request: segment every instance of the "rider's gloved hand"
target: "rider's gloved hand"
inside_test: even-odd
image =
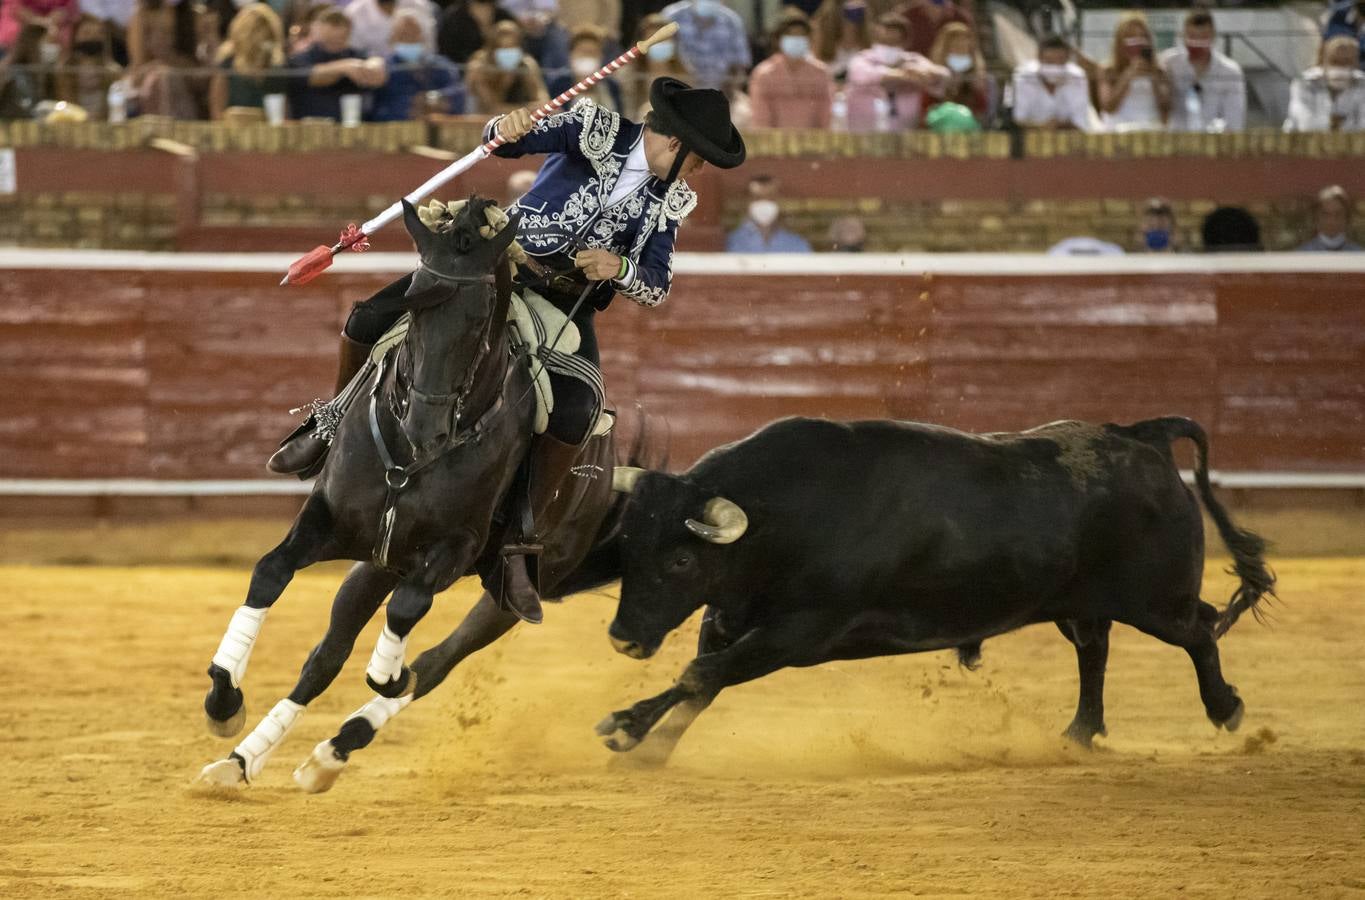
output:
[[[586,249],[578,252],[574,259],[576,267],[583,270],[588,279],[594,281],[603,281],[623,277],[623,265],[621,257],[602,249]]]
[[[519,108],[511,111],[497,120],[496,129],[499,135],[508,143],[515,142],[531,131],[534,125],[531,108]]]

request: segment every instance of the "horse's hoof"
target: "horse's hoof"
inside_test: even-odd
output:
[[[234,714],[227,719],[221,721],[206,713],[205,717],[206,725],[210,734],[222,738],[232,738],[242,731],[246,718],[244,703]]]
[[[1237,697],[1236,706],[1230,715],[1222,721],[1214,720],[1215,726],[1224,729],[1230,733],[1236,732],[1242,722],[1245,710],[1245,705],[1241,699]]]
[[[365,682],[374,692],[387,699],[397,698],[411,692],[415,685],[415,680],[409,667],[403,666],[398,677],[382,685],[375,681],[367,673]]]
[[[294,780],[303,791],[310,793],[324,793],[333,786],[346,765],[346,760],[338,758],[330,740],[325,740],[316,746],[308,758],[296,768],[293,774]]]
[[[595,727],[596,733],[603,738],[604,745],[609,749],[616,752],[625,752],[631,750],[640,743],[639,739],[632,736],[625,730],[624,721],[612,712]]]
[[[238,760],[233,758],[228,758],[208,764],[204,767],[195,782],[228,787],[241,785],[246,783],[244,770]]]

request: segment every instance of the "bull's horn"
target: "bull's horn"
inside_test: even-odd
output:
[[[704,509],[702,522],[688,518],[685,523],[688,529],[706,541],[717,544],[729,544],[739,539],[745,532],[748,526],[748,518],[743,509],[733,502],[722,497],[714,497],[708,501]]]
[[[613,491],[625,493],[631,493],[639,479],[647,470],[638,467],[616,466],[613,472]]]

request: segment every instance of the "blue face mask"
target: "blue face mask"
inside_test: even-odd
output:
[[[796,58],[802,58],[808,55],[810,47],[809,38],[804,35],[782,35],[779,40],[780,52],[787,57]]]
[[[517,69],[523,59],[523,50],[518,47],[501,47],[494,50],[493,56],[495,65],[502,71],[512,71]]]
[[[704,17],[714,17],[717,11],[719,5],[719,0],[694,0],[694,8],[696,13]]]
[[[666,62],[672,60],[675,54],[675,46],[673,41],[664,41],[648,47],[647,56],[652,60],[658,62]]]
[[[1149,250],[1156,251],[1164,250],[1169,247],[1171,234],[1168,230],[1162,229],[1153,229],[1144,231],[1144,241],[1146,246]]]
[[[424,56],[425,46],[421,43],[399,43],[393,45],[393,53],[401,62],[408,63],[414,63],[420,60]]]

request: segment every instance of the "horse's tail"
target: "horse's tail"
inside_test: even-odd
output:
[[[1257,604],[1264,598],[1275,598],[1275,577],[1265,561],[1266,541],[1255,533],[1237,527],[1213,492],[1209,476],[1209,447],[1206,434],[1198,423],[1183,417],[1165,417],[1137,423],[1130,428],[1140,437],[1169,441],[1181,438],[1191,439],[1196,449],[1194,477],[1199,497],[1233,558],[1233,565],[1229,572],[1238,576],[1240,583],[1214,625],[1214,638],[1225,634],[1244,612],[1250,611],[1258,621],[1263,621],[1263,613]]]

